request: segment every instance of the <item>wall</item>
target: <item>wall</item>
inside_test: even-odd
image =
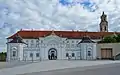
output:
[[[101,48],[113,48],[113,56],[118,55],[116,54],[120,53],[120,43],[100,43],[102,44],[97,44],[97,56],[101,58]]]

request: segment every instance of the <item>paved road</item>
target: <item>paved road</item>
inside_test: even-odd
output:
[[[59,60],[55,60],[53,61],[46,61],[34,63],[29,64],[25,65],[18,66],[10,68],[1,69],[0,71],[0,75],[12,75],[21,74],[30,73],[37,72],[50,71],[64,69],[74,68],[79,67],[81,69],[80,67],[85,67],[99,65],[111,64],[120,63],[120,61],[78,61],[70,60],[72,61],[62,60],[64,61]]]
[[[107,65],[99,66],[83,67],[76,68],[66,69],[58,70],[50,71],[42,72],[38,72],[26,74],[21,74],[24,75],[120,75],[120,64],[111,64]]]
[[[30,64],[33,62],[0,62],[0,69],[8,68],[17,67],[15,66],[20,66]]]

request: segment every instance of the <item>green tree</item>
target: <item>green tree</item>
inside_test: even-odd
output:
[[[115,43],[116,41],[117,40],[113,37],[111,36],[107,36],[102,40],[106,43]]]
[[[6,52],[1,52],[0,55],[0,61],[5,61],[6,59]]]
[[[118,36],[114,36],[114,37],[116,40],[116,42],[120,42],[120,34],[116,35]]]
[[[100,43],[116,43],[120,42],[120,35],[112,35],[104,37],[101,41],[98,42]]]

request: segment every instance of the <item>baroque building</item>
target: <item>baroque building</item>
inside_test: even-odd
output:
[[[33,30],[21,30],[11,36],[7,38],[7,61],[33,61],[50,60],[56,60],[71,59],[88,60],[92,60],[97,58],[97,46],[96,46],[98,41],[99,41],[105,36],[114,34],[114,32],[108,32],[108,23],[106,18],[107,16],[103,13],[101,17],[100,28],[100,32],[95,32],[77,31],[57,31],[51,30],[53,31]],[[116,34],[120,34],[119,32],[117,33],[116,31]]]

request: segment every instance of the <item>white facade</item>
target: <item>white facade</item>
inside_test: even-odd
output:
[[[83,43],[79,44],[79,45],[81,52],[81,59],[86,60],[86,59],[89,60],[96,59],[96,43]]]
[[[10,61],[33,61],[50,60],[72,59],[89,60],[96,59],[96,43],[87,43],[77,44],[82,40],[80,39],[69,39],[60,37],[56,35],[52,35],[51,33],[51,35],[44,37],[39,37],[39,39],[23,39],[23,41],[27,44],[19,43],[7,43],[7,60]],[[9,39],[8,42],[12,40],[10,39]],[[88,55],[89,50],[90,52]]]

